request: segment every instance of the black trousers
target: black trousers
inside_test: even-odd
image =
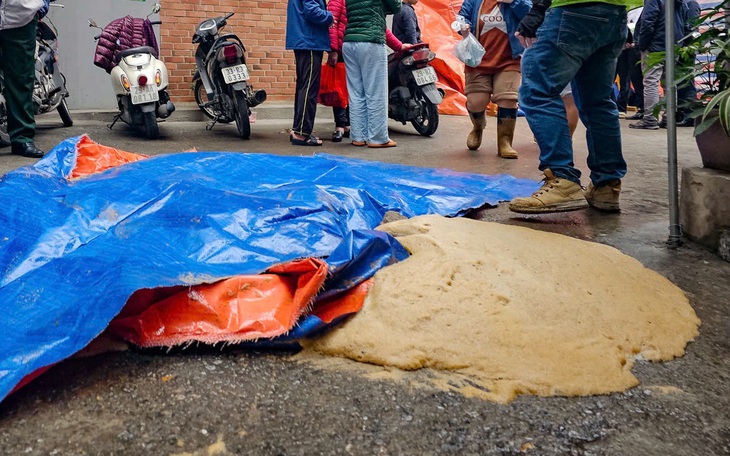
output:
[[[616,72],[620,79],[619,95],[616,101],[619,112],[625,112],[628,105],[637,106],[640,110],[643,109],[643,77],[640,63],[641,59],[640,52],[635,48],[628,48],[623,50],[617,61],[617,68]],[[634,91],[632,99],[632,94],[631,85],[633,85]]]
[[[0,70],[4,75],[4,93],[8,110],[8,116],[7,125],[11,143],[24,143],[33,142],[35,134],[35,112],[33,102],[33,95],[35,68],[35,52],[37,19],[34,18],[29,24],[18,28],[0,31]]]
[[[308,136],[312,133],[316,114],[318,94],[319,94],[321,68],[323,56],[323,51],[299,50],[294,51],[296,67],[296,84],[294,106],[294,115],[292,131],[297,134],[304,136]]]

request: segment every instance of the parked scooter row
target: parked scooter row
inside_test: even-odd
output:
[[[66,78],[60,71],[58,64],[58,38],[55,28],[49,18],[45,17],[38,22],[36,36],[35,69],[33,96],[33,103],[36,116],[37,115],[57,110],[65,127],[73,126],[73,123],[66,100],[69,95],[66,85]],[[3,95],[4,89],[4,78],[0,72],[0,146],[6,146],[10,144],[7,128],[7,118],[8,112],[5,99]],[[51,7],[64,8],[62,4],[54,4],[55,0],[51,0]]]
[[[146,137],[153,139],[159,136],[158,119],[165,120],[176,110],[167,91],[169,80],[167,69],[159,54],[151,27],[162,22],[149,20],[150,15],[160,13],[160,4],[156,3],[147,19],[135,19],[128,16],[114,21],[102,29],[90,18],[89,26],[101,29],[102,33],[94,38],[98,41],[95,64],[108,70],[119,110],[109,128],[119,120],[143,131]],[[211,121],[205,129],[211,129],[218,123],[235,123],[240,137],[249,139],[251,131],[250,120],[251,108],[263,103],[267,97],[265,90],[256,90],[249,84],[250,76],[246,60],[246,49],[240,38],[232,33],[221,33],[232,13],[204,20],[197,25],[192,41],[197,47],[195,55],[196,69],[193,79],[195,100],[199,107]],[[429,136],[435,133],[439,123],[438,106],[443,100],[443,91],[436,88],[437,75],[430,63],[436,56],[424,42],[390,56],[388,64],[388,81],[389,87],[388,116],[404,124],[409,121],[422,136]],[[57,37],[53,27],[40,20],[38,27],[36,68],[34,99],[37,114],[58,110],[65,127],[73,124],[66,101],[68,95],[63,74],[58,70]],[[6,123],[7,111],[2,93],[3,80],[0,73],[0,144],[9,144]],[[131,45],[121,42],[119,37],[122,26],[143,35]],[[99,48],[106,46],[110,51],[107,62],[99,58]]]

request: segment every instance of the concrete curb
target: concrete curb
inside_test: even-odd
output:
[[[291,120],[293,117],[293,105],[288,103],[264,103],[252,109],[256,114],[256,120]],[[170,122],[199,122],[209,120],[198,108],[194,103],[180,103],[176,105],[176,111],[165,121]],[[111,110],[71,110],[71,115],[74,120],[85,121],[110,122],[117,112]],[[332,109],[318,104],[316,118],[319,119],[333,119]]]

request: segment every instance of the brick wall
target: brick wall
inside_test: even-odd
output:
[[[169,92],[175,102],[187,102],[194,101],[192,86],[192,76],[195,70],[194,54],[196,47],[191,41],[196,25],[202,20],[235,12],[234,16],[230,18],[224,31],[237,34],[247,49],[247,62],[251,76],[250,83],[257,89],[265,89],[270,101],[286,101],[293,100],[295,77],[293,51],[285,51],[286,0],[275,0],[268,2],[260,2],[233,0],[163,0],[162,4],[161,19],[163,23],[160,30],[161,38],[161,58],[166,64],[170,74]]]

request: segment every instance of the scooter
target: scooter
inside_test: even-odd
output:
[[[195,99],[199,107],[213,122],[206,126],[207,131],[212,129],[216,123],[228,123],[235,121],[239,135],[246,140],[250,137],[250,109],[264,102],[267,97],[265,90],[255,90],[247,82],[250,78],[245,55],[246,50],[241,40],[233,33],[221,35],[219,33],[227,24],[227,20],[235,14],[232,12],[227,15],[205,20],[199,23],[191,41],[198,46],[195,54],[196,64],[196,71],[193,78]]]
[[[66,81],[65,77],[60,71],[58,64],[58,42],[55,28],[49,18],[38,20],[36,36],[35,69],[33,97],[34,110],[36,115],[42,114],[57,110],[62,121],[64,127],[71,127],[73,123],[66,100],[69,95],[65,85]],[[0,146],[6,146],[10,144],[7,128],[7,117],[8,113],[5,99],[3,95],[4,81],[2,74],[0,74]],[[51,0],[51,7],[65,8],[60,4],[54,4],[55,0]]]
[[[175,108],[166,90],[169,82],[167,69],[165,64],[157,58],[158,50],[149,46],[141,46],[127,49],[116,52],[114,59],[115,65],[110,71],[112,86],[118,102],[119,113],[116,114],[112,123],[108,128],[112,129],[118,120],[122,120],[126,124],[143,130],[147,138],[154,139],[159,138],[159,128],[157,118],[165,119],[173,113]],[[151,14],[146,17],[148,21],[150,15],[159,13],[161,8],[159,3],[155,3]],[[89,23],[90,27],[101,28],[90,18]],[[162,21],[151,21],[149,25],[160,25]],[[102,34],[93,38],[98,41]]]
[[[436,87],[435,83],[438,79],[435,69],[429,63],[435,58],[435,54],[431,51],[427,43],[419,43],[410,48],[391,54],[388,61],[388,78],[389,82],[388,117],[404,124],[409,121],[421,136],[432,136],[438,128],[439,119],[438,106],[443,100],[444,93]]]

